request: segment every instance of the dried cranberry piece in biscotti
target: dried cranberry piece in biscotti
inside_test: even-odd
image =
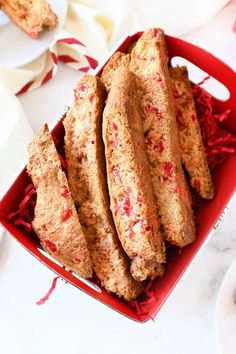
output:
[[[165,148],[164,147],[164,142],[163,138],[160,138],[158,142],[156,143],[154,148],[156,149],[158,153],[162,153],[163,152]]]
[[[167,161],[168,162],[164,162],[163,168],[164,172],[164,175],[168,178],[172,178],[173,176],[174,171],[174,167],[172,163]]]
[[[62,196],[67,199],[68,198],[70,198],[70,192],[68,187],[67,186],[63,186],[59,189],[61,189],[61,193],[60,191],[61,196]]]
[[[43,243],[50,251],[54,253],[55,252],[57,252],[57,247],[55,243],[48,239],[44,239]]]
[[[70,208],[66,208],[63,213],[62,217],[62,221],[67,221],[72,215],[72,210]]]
[[[121,178],[120,169],[118,165],[116,165],[112,167],[112,171],[114,178],[115,182],[121,183],[119,182],[121,182]]]

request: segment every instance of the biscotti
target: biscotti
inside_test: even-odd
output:
[[[202,198],[211,199],[214,197],[214,191],[211,176],[206,158],[205,151],[202,139],[200,128],[197,117],[192,91],[190,82],[188,76],[187,67],[175,67],[170,68],[170,72],[172,80],[172,90],[174,98],[176,116],[179,134],[181,158],[186,170],[189,174],[191,186],[199,193]]]
[[[24,31],[30,36],[35,39],[38,38],[39,33],[46,27],[52,29],[56,27],[57,23],[57,17],[50,7],[48,3],[44,0],[2,0],[1,3],[2,10]]]
[[[29,161],[27,165],[27,171],[31,178],[36,189],[37,197],[34,213],[34,219],[32,223],[33,228],[36,234],[39,238],[44,249],[64,266],[82,276],[87,278],[92,276],[92,268],[89,253],[86,242],[70,192],[66,176],[62,169],[58,154],[46,124],[43,129],[35,136],[29,147]]]
[[[107,291],[114,293],[128,301],[135,299],[144,290],[144,284],[138,282],[133,279],[129,270],[130,262],[122,248],[117,235],[109,207],[109,199],[106,182],[106,177],[104,151],[102,139],[102,112],[105,101],[105,90],[98,77],[86,75],[78,83],[74,92],[74,100],[63,122],[65,129],[65,144],[66,158],[68,169],[68,178],[73,197],[77,205],[79,218],[84,230],[90,252],[93,268],[96,274]]]
[[[133,74],[128,69],[122,68],[118,68],[114,76],[104,112],[103,117],[103,139],[105,146],[105,151],[109,192],[111,200],[111,208],[119,238],[125,251],[131,260],[131,274],[137,280],[145,280],[147,277],[152,279],[163,273],[163,268],[161,264],[165,261],[164,243],[162,239],[151,182],[148,163],[145,149],[143,131],[135,85]]]
[[[112,81],[115,73],[118,68],[129,68],[130,59],[130,55],[118,51],[114,53],[108,62],[105,66],[102,72],[101,79],[108,93],[110,90]]]
[[[145,136],[146,149],[149,160],[150,170],[160,218],[166,240],[181,247],[185,246],[195,240],[195,229],[191,204],[191,199],[181,164],[178,134],[171,87],[171,82],[168,69],[168,60],[164,34],[161,29],[151,29],[145,31],[134,47],[131,53],[130,70],[135,74],[136,82],[140,100]]]

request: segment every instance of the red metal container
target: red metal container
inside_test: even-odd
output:
[[[3,218],[1,214],[11,212],[17,209],[19,204],[23,197],[24,190],[29,182],[25,168],[20,174],[6,194],[0,202],[0,221],[7,231],[26,249],[39,260],[64,279],[115,310],[128,317],[139,322],[144,322],[155,316],[174,288],[208,237],[208,236],[235,190],[236,184],[236,154],[232,154],[228,158],[213,174],[213,180],[216,192],[215,198],[211,201],[203,201],[195,214],[197,226],[197,239],[193,244],[183,249],[180,255],[178,248],[170,248],[167,255],[168,260],[166,272],[163,278],[155,280],[152,286],[153,296],[154,301],[151,301],[147,308],[145,313],[140,314],[128,304],[114,296],[86,281],[85,282],[66,270],[51,259],[42,251],[37,238],[34,234],[28,233]],[[230,98],[226,101],[222,101],[216,100],[216,109],[220,112],[230,109],[231,113],[230,117],[225,124],[226,128],[235,133],[236,133],[236,73],[230,68],[218,59],[207,52],[182,40],[170,36],[166,36],[169,53],[169,57],[179,56],[184,58],[191,62],[203,70],[226,86],[230,93]],[[127,37],[117,50],[126,52],[129,46],[141,36],[142,32]],[[52,135],[58,139],[63,139],[64,131],[61,120],[53,130]],[[102,68],[97,70],[96,76],[101,74]]]

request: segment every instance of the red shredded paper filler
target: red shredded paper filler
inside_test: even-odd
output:
[[[202,88],[199,86],[204,83],[208,77],[199,84],[196,84],[192,86],[193,93],[197,114],[198,119],[200,126],[207,159],[210,169],[213,170],[226,159],[229,154],[233,154],[236,150],[236,136],[226,130],[222,128],[221,123],[228,118],[231,110],[227,110],[219,114],[214,113],[214,100],[212,96]]]
[[[24,197],[22,201],[20,202],[18,210],[7,215],[6,219],[13,222],[14,225],[21,225],[27,232],[31,232],[32,230],[32,223],[34,216],[34,209],[36,202],[36,191],[32,183],[30,183],[25,189],[24,193]]]
[[[42,298],[38,301],[36,303],[37,305],[41,305],[45,304],[46,301],[48,301],[50,296],[55,289],[56,287],[57,282],[60,277],[58,276],[54,278],[52,284],[50,288],[43,298]]]
[[[201,83],[192,85],[192,88],[198,119],[200,126],[206,153],[208,163],[211,170],[213,170],[225,160],[229,154],[233,154],[236,150],[236,136],[221,127],[221,123],[228,118],[230,111],[228,110],[219,114],[214,113],[214,98],[200,86],[210,77],[206,77]],[[7,216],[7,220],[11,220],[14,224],[24,228],[28,232],[32,232],[32,223],[36,198],[36,192],[32,183],[31,183],[26,187],[24,197],[16,211],[11,213]],[[154,292],[152,290],[152,283],[150,280],[139,300],[131,301],[130,305],[141,318],[149,313],[150,305],[156,301]],[[56,145],[62,165],[65,171],[67,167],[65,159],[64,160],[63,142],[55,140]],[[55,288],[59,277],[55,277],[53,281],[52,285],[48,292],[42,299],[37,302],[37,305],[41,305],[45,303]],[[195,209],[198,204],[196,200],[200,198],[193,192],[193,203]]]

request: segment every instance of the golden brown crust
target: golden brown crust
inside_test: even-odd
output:
[[[118,68],[127,68],[129,67],[130,59],[130,55],[118,51],[114,53],[104,68],[101,76],[101,80],[103,83],[108,93],[110,90],[112,81],[115,73]]]
[[[180,158],[178,135],[175,116],[174,105],[171,88],[171,83],[167,63],[168,62],[167,51],[163,31],[159,29],[151,29],[144,32],[132,50],[131,55],[130,69],[135,74],[137,86],[141,104],[141,109],[145,134],[145,140],[147,153],[149,160],[153,186],[157,202],[161,223],[164,229],[166,239],[170,242],[182,247],[194,241],[195,237],[195,229],[191,204],[191,200],[182,168]]]
[[[62,170],[59,158],[57,152],[47,125],[42,129],[35,137],[29,147],[29,161],[27,165],[27,171],[31,178],[36,189],[37,195],[37,199],[35,209],[35,215],[32,224],[35,232],[39,238],[44,249],[67,268],[86,278],[93,276],[90,258],[86,242],[70,192],[67,180],[65,174]]]
[[[2,10],[23,30],[30,36],[35,39],[37,39],[40,32],[46,27],[52,29],[56,27],[57,23],[57,17],[50,7],[48,3],[44,0],[2,0]]]
[[[68,168],[68,177],[73,196],[78,208],[79,218],[84,229],[90,252],[94,271],[107,291],[115,293],[129,302],[134,299],[144,290],[144,284],[136,282],[130,274],[129,269],[130,263],[128,258],[122,249],[119,241],[116,232],[109,207],[109,199],[106,182],[106,177],[104,154],[101,132],[102,132],[102,113],[105,99],[104,95],[105,91],[98,77],[86,75],[79,81],[75,90],[74,101],[63,122],[66,131],[65,140],[66,157]]]
[[[197,117],[192,91],[190,82],[188,76],[188,72],[186,67],[177,67],[173,68],[170,68],[170,72],[172,79],[172,88],[174,99],[180,142],[180,149],[182,161],[189,175],[191,186],[196,189],[202,198],[211,199],[214,197],[214,191],[211,176],[206,158],[205,151],[202,139],[200,128]]]
[[[134,79],[132,73],[126,68],[120,68],[116,71],[103,115],[103,140],[105,145],[105,149],[107,168],[108,184],[111,201],[111,208],[117,231],[123,247],[125,251],[131,259],[131,273],[136,280],[143,280],[149,277],[153,278],[163,272],[161,263],[165,261],[164,243],[159,228],[155,203],[150,177],[143,135],[143,131]]]

